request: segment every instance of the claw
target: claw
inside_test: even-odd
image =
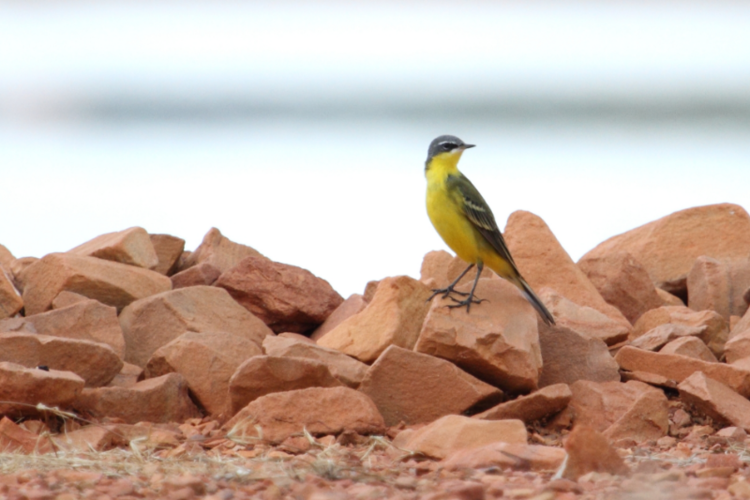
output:
[[[471,304],[480,304],[481,302],[488,301],[487,299],[481,299],[475,298],[473,295],[463,300],[458,300],[453,297],[449,297],[456,303],[454,304],[450,304],[446,306],[451,309],[458,308],[466,306],[467,313],[469,313]]]

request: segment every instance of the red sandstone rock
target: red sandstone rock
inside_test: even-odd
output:
[[[119,319],[125,337],[126,349],[125,361],[144,367],[151,356],[157,349],[189,331],[206,332],[225,332],[240,336],[261,345],[264,337],[274,334],[265,324],[233,300],[225,290],[216,287],[196,286],[172,291],[152,296],[135,302],[123,310]]]
[[[666,435],[669,425],[667,400],[662,391],[640,382],[630,381],[626,383],[612,382],[599,383],[590,381],[579,381],[569,386],[573,395],[566,411],[572,415],[575,425],[583,425],[603,433],[608,438],[614,440],[626,438],[639,442],[658,439]]]
[[[229,430],[229,436],[234,439],[260,439],[273,443],[279,443],[290,436],[303,433],[303,429],[315,436],[341,433],[348,430],[361,434],[382,434],[385,430],[385,424],[375,405],[369,397],[362,393],[346,387],[324,388],[315,387],[305,389],[268,394],[252,402],[225,424],[224,428]]]
[[[542,364],[537,326],[537,313],[513,285],[504,280],[481,278],[478,283],[476,295],[485,301],[472,307],[469,314],[465,308],[446,308],[451,300],[434,297],[414,350],[451,361],[469,373],[484,381],[510,392],[528,392],[536,388]],[[469,291],[466,286],[459,291]]]
[[[630,334],[630,340],[636,339],[659,325],[670,323],[705,329],[699,337],[717,357],[721,356],[729,334],[727,321],[714,311],[695,311],[683,306],[665,306],[649,311],[641,316],[634,326]]]
[[[679,297],[659,288],[655,288],[656,291],[662,301],[662,306],[685,306],[685,302]]]
[[[191,400],[188,394],[188,385],[184,378],[175,372],[155,378],[147,379],[129,387],[105,387],[93,389],[84,389],[75,401],[76,409],[99,418],[106,417],[117,418],[127,423],[135,423],[145,421],[158,423],[163,422],[182,422],[187,419],[200,416],[200,413]]]
[[[129,363],[123,363],[123,366],[119,373],[111,380],[107,386],[111,387],[115,386],[120,387],[131,387],[137,383],[143,373],[143,368]]]
[[[96,342],[109,345],[120,358],[124,357],[125,351],[125,343],[115,307],[107,306],[98,301],[83,297],[82,301],[76,302],[71,305],[43,313],[31,315],[25,318],[25,323],[33,326],[27,330],[50,336]],[[0,329],[3,325],[0,321]]]
[[[456,256],[454,257],[444,250],[428,252],[425,256],[422,263],[420,281],[430,288],[445,288],[457,278],[466,268],[468,264]],[[475,278],[476,270],[472,268],[459,282],[456,286],[469,285],[473,284]],[[498,278],[490,269],[485,267],[481,276],[483,278]]]
[[[707,377],[704,373],[699,371],[694,373],[679,384],[680,398],[686,403],[693,406],[703,413],[708,415],[719,423],[729,423],[750,432],[750,401],[722,383]]]
[[[230,380],[228,394],[231,406],[229,415],[234,415],[252,402],[263,396],[272,393],[317,387],[338,387],[344,384],[334,377],[323,362],[311,359],[291,357],[279,357],[260,355],[246,360],[237,368]]]
[[[125,230],[101,235],[66,252],[68,254],[74,255],[95,257],[106,260],[113,261],[149,269],[153,269],[158,263],[158,257],[148,234],[143,228],[133,227]]]
[[[4,453],[43,454],[53,451],[52,445],[48,437],[43,437],[33,433],[19,426],[7,417],[3,417],[0,421],[0,448]]]
[[[19,333],[0,333],[0,361],[17,363],[30,368],[42,365],[55,370],[68,371],[72,372],[84,379],[88,387],[96,387],[107,384],[122,369],[122,361],[108,345],[89,341],[18,332]]]
[[[460,450],[475,449],[495,442],[526,444],[528,438],[525,424],[520,420],[504,420],[482,421],[459,415],[447,415],[414,432],[403,446],[404,449],[434,458],[442,459]]]
[[[26,270],[41,259],[34,257],[21,257],[10,262],[10,274],[15,287],[21,294],[24,291],[25,277]]]
[[[85,296],[74,292],[63,290],[53,300],[52,305],[52,309],[61,309],[72,305],[81,302],[92,300]]]
[[[630,472],[623,460],[609,444],[604,436],[592,428],[580,424],[575,426],[573,430],[566,440],[564,446],[568,454],[562,476],[568,479],[575,480],[588,472],[604,472],[619,475],[626,475]]]
[[[492,420],[520,419],[528,424],[555,414],[566,408],[572,397],[572,392],[567,384],[554,384],[538,390],[526,396],[521,396],[516,399],[500,404],[473,417],[477,419]]]
[[[707,327],[706,325],[696,327],[679,324],[669,323],[664,323],[653,328],[644,334],[630,341],[629,344],[640,349],[652,351],[656,351],[675,339],[691,336],[698,337],[705,334]]]
[[[49,254],[26,269],[23,274],[24,288],[23,295],[26,315],[36,314],[50,309],[53,300],[62,290],[69,290],[121,309],[136,300],[169,290],[171,286],[170,279],[153,271],[133,266],[91,257],[66,254]]]
[[[236,265],[245,258],[250,256],[263,257],[258,251],[248,246],[233,242],[221,234],[217,228],[211,228],[206,234],[201,244],[196,250],[186,257],[185,262],[179,266],[179,271],[183,270],[203,262],[207,262],[223,272],[228,270]]]
[[[647,270],[633,256],[626,252],[616,252],[596,257],[581,260],[578,265],[597,289],[606,302],[618,308],[632,325],[646,311],[662,306],[662,300],[659,296],[650,278]]]
[[[262,354],[262,349],[253,341],[238,335],[222,332],[186,332],[154,352],[146,365],[144,372],[144,378],[152,378],[175,372],[183,376],[195,398],[208,414],[214,416],[228,415],[230,410],[230,380],[238,368],[245,360]]]
[[[0,319],[11,317],[17,314],[24,306],[24,302],[12,282],[3,270],[0,268]]]
[[[0,244],[0,268],[6,272],[10,273],[11,271],[10,264],[16,259],[11,252],[4,245]]]
[[[578,305],[592,307],[629,328],[630,324],[618,309],[605,301],[585,274],[571,259],[542,219],[531,213],[523,211],[516,211],[509,217],[504,233],[508,247],[521,273],[535,291],[545,287],[551,288]]]
[[[208,286],[214,284],[221,274],[218,268],[207,262],[203,262],[175,274],[171,276],[172,288],[176,289],[194,286]]]
[[[587,306],[579,306],[550,288],[545,287],[539,290],[539,296],[555,318],[556,325],[569,328],[587,337],[602,339],[608,345],[614,345],[627,339],[630,327],[614,320],[597,310]]]
[[[687,276],[696,259],[701,256],[707,256],[723,261],[738,259],[746,259],[750,248],[750,217],[741,206],[730,204],[719,204],[692,208],[676,212],[667,216],[606,240],[582,257],[581,261],[597,258],[620,251],[627,251],[645,267],[657,287],[680,294],[685,291]]]
[[[626,345],[616,354],[615,359],[622,369],[633,371],[643,371],[657,374],[673,380],[679,383],[697,371],[701,371],[709,377],[723,383],[746,397],[750,396],[750,370],[744,369],[721,363],[712,363],[680,355],[656,353],[635,348]]]
[[[348,386],[356,389],[362,381],[368,369],[367,365],[339,351],[320,346],[305,340],[291,338],[282,334],[277,336],[268,336],[263,342],[263,348],[266,355],[277,357],[297,357],[311,359],[324,363],[332,375]]]
[[[447,414],[460,414],[478,405],[488,406],[500,401],[503,395],[499,390],[475,378],[448,361],[397,347],[391,345],[369,369],[359,389],[373,400],[388,426],[396,425],[403,421],[406,425],[424,422],[429,422]]]
[[[713,310],[729,321],[731,296],[731,286],[729,281],[728,266],[718,260],[706,256],[702,256],[697,258],[687,276],[688,306],[695,311]]]
[[[719,362],[716,358],[701,340],[697,338],[687,336],[689,337],[682,337],[674,340],[665,345],[659,352],[665,354],[676,354],[691,357],[709,362]]]
[[[562,464],[566,455],[565,450],[556,447],[513,443],[494,443],[476,449],[462,450],[455,453],[442,462],[443,467],[448,471],[487,469],[493,467],[497,467],[504,470],[510,469],[538,471],[556,471]]]
[[[390,344],[408,349],[412,349],[416,343],[430,304],[425,301],[430,295],[429,289],[418,281],[406,276],[384,278],[377,288],[371,302],[359,313],[348,318],[317,341],[319,345],[341,351],[366,363],[374,361]]]
[[[171,276],[175,272],[178,261],[184,250],[185,241],[180,238],[166,234],[149,234],[150,239],[158,258],[158,263],[152,270],[164,275]]]
[[[0,366],[0,402],[0,413],[9,416],[34,415],[40,413],[33,407],[40,402],[49,407],[57,407],[63,409],[68,409],[78,395],[83,390],[85,382],[80,376],[68,371],[60,371],[52,369],[48,371],[35,368],[28,368],[16,363],[1,361]]]
[[[750,330],[744,330],[732,336],[729,341],[725,345],[725,358],[728,363],[733,364],[741,359],[750,357]]]
[[[599,382],[611,381],[620,379],[618,365],[612,357],[605,343],[601,340],[594,338],[588,338],[568,328],[556,326],[549,326],[539,323],[539,334],[542,357],[544,361],[539,381],[539,386],[543,387],[561,383],[570,384],[579,380],[589,380]]]
[[[262,257],[247,257],[233,267],[225,271],[216,282],[215,286],[225,288],[234,299],[262,320],[276,333],[287,332],[303,333],[317,327],[343,302],[343,298],[324,280],[315,276],[307,270],[295,266],[274,262]]]
[[[362,295],[358,294],[353,294],[337,307],[319,327],[314,330],[310,336],[312,340],[316,341],[335,328],[347,319],[361,312],[367,305]]]

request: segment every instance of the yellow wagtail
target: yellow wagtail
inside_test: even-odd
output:
[[[425,168],[427,183],[426,206],[431,222],[444,241],[460,258],[470,265],[447,288],[434,290],[431,298],[442,293],[444,298],[450,298],[456,302],[448,307],[466,307],[468,313],[472,303],[480,303],[481,299],[474,298],[474,293],[484,265],[516,286],[538,312],[546,324],[554,324],[554,318],[520,274],[512,258],[490,208],[474,185],[458,170],[457,165],[464,150],[473,147],[455,136],[443,135],[433,140],[429,147]],[[471,290],[468,294],[452,289],[473,266],[477,266],[477,273]],[[462,300],[453,299],[451,292],[466,297]]]

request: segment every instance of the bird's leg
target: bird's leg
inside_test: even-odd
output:
[[[449,297],[457,303],[446,306],[452,308],[456,308],[466,306],[467,314],[469,313],[471,303],[475,303],[478,304],[487,299],[478,299],[474,298],[474,293],[478,283],[479,278],[483,269],[483,263],[481,262],[477,264],[477,273],[471,290],[466,299],[460,301],[452,297]]]
[[[436,295],[443,294],[443,298],[447,298],[451,293],[455,293],[464,296],[468,295],[467,293],[454,290],[454,288],[461,279],[465,276],[468,271],[474,267],[474,264],[470,264],[453,282],[443,289],[433,289],[432,294],[427,300],[427,302],[431,301]]]

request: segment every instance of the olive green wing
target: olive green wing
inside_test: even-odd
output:
[[[509,262],[518,273],[517,268],[500,231],[490,208],[474,185],[462,174],[448,177],[448,188],[451,190],[456,190],[463,200],[462,206],[465,215],[478,231],[500,256]]]

